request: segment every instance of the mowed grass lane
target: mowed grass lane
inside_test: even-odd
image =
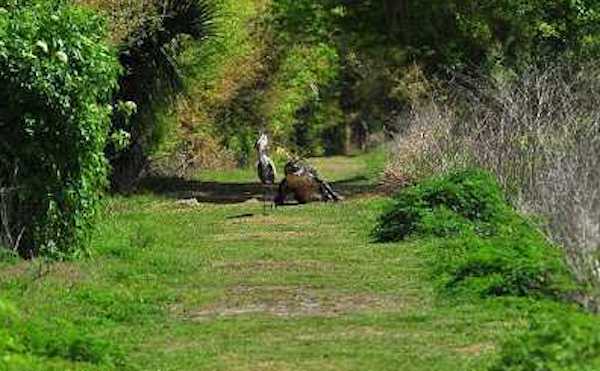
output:
[[[526,322],[518,312],[500,304],[451,303],[435,298],[425,268],[418,258],[418,241],[405,244],[373,244],[369,234],[388,199],[380,196],[353,195],[343,203],[280,207],[263,215],[263,204],[255,200],[230,204],[215,203],[181,204],[172,197],[148,195],[111,198],[93,243],[93,258],[80,261],[54,264],[36,262],[4,263],[0,269],[0,289],[3,297],[15,302],[25,317],[58,329],[64,323],[110,342],[110,346],[122,350],[126,369],[155,370],[484,370],[493,359],[499,342]],[[330,169],[321,164],[322,172],[334,180],[367,183],[372,181],[373,156],[335,159],[339,165]],[[255,182],[251,170],[233,172],[231,180],[221,171],[217,181]],[[73,361],[72,369],[106,369],[106,365]],[[210,174],[199,179],[215,180]]]

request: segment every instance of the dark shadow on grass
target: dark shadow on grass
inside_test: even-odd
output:
[[[176,199],[189,199],[194,198],[201,202],[208,203],[227,204],[242,203],[255,199],[260,201],[264,201],[265,189],[261,183],[226,183],[207,181],[189,180],[173,177],[165,177],[155,176],[144,179],[140,184],[139,191],[143,193],[147,192]],[[332,187],[346,198],[350,198],[373,192],[375,187],[367,182],[367,178],[361,176],[336,182],[331,183]],[[267,193],[267,199],[271,199],[276,192],[277,187],[275,185],[272,191]]]
[[[330,183],[333,185],[341,186],[350,185],[355,185],[353,186],[362,185],[367,185],[369,179],[365,176],[363,175],[361,176],[357,176],[350,178]]]
[[[226,217],[226,219],[241,219],[254,217],[256,215],[253,213],[244,213],[246,214],[242,214],[230,216]]]

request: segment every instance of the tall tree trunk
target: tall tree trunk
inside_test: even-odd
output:
[[[144,152],[143,146],[136,142],[111,162],[112,169],[111,180],[111,189],[116,192],[121,193],[129,193],[134,191],[140,179],[143,175],[148,165],[148,158]]]

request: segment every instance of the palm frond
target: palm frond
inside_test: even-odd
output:
[[[179,51],[178,38],[183,35],[187,35],[195,40],[203,40],[213,34],[214,28],[215,11],[211,3],[205,0],[155,0],[155,7],[159,12],[157,17],[149,17],[138,30],[131,35],[121,50],[120,59],[127,72],[121,80],[122,93],[125,99],[135,101],[140,105],[150,103],[160,98],[165,98],[181,88],[182,77],[177,66],[176,58]]]
[[[156,14],[146,18],[139,28],[130,34],[120,51],[119,58],[125,72],[119,82],[120,92],[116,98],[117,101],[134,101],[137,105],[138,111],[129,121],[130,127],[125,128],[125,120],[116,115],[113,124],[114,130],[127,129],[131,135],[131,147],[121,152],[110,148],[106,151],[113,165],[112,183],[114,188],[127,189],[132,187],[123,183],[134,183],[142,169],[137,164],[145,162],[138,158],[132,157],[147,156],[148,138],[152,135],[154,122],[153,107],[158,103],[168,103],[175,94],[183,89],[183,79],[177,61],[178,55],[181,51],[181,38],[186,36],[200,42],[214,34],[215,9],[210,0],[152,0]],[[133,162],[137,166],[129,166]]]

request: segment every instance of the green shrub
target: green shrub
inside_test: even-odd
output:
[[[534,321],[529,330],[522,335],[503,344],[500,360],[490,369],[494,371],[595,371],[600,369],[600,320],[595,316],[569,312],[558,314],[551,320],[542,320]]]
[[[105,29],[103,21],[92,13],[69,5],[66,1],[15,1],[9,9],[0,11],[0,146],[0,186],[14,193],[9,221],[15,236],[24,231],[19,249],[22,254],[28,256],[39,253],[57,257],[71,255],[84,251],[97,209],[97,202],[106,184],[106,161],[103,154],[110,122],[110,105],[120,68],[113,52],[104,45]]]
[[[467,234],[461,237],[448,240],[441,239],[429,244],[426,252],[428,264],[431,268],[432,275],[442,291],[448,293],[467,293],[483,297],[508,295],[517,296],[540,296],[559,297],[564,293],[574,289],[570,274],[562,260],[559,249],[548,245],[537,231],[530,229],[525,236],[515,236],[503,235],[490,238],[483,238],[474,234]]]
[[[412,234],[429,234],[444,236],[476,226],[483,231],[485,226],[502,217],[508,213],[509,208],[505,201],[499,186],[490,174],[479,170],[469,170],[438,178],[433,178],[409,188],[405,189],[396,195],[394,205],[380,218],[375,234],[379,241],[384,242],[403,240]]]
[[[14,352],[21,351],[23,347],[17,341],[14,337],[7,329],[11,328],[16,320],[16,311],[13,307],[6,303],[0,300],[0,355],[10,352]],[[2,359],[1,355],[0,360]]]
[[[402,191],[396,196],[394,204],[381,218],[374,232],[379,241],[399,241],[413,235],[431,238],[423,250],[435,281],[444,292],[462,292],[483,296],[513,295],[518,296],[548,296],[557,297],[575,288],[571,277],[559,249],[548,244],[542,233],[528,220],[520,215],[507,204],[498,184],[490,174],[477,170],[468,170],[441,177],[431,179]]]

